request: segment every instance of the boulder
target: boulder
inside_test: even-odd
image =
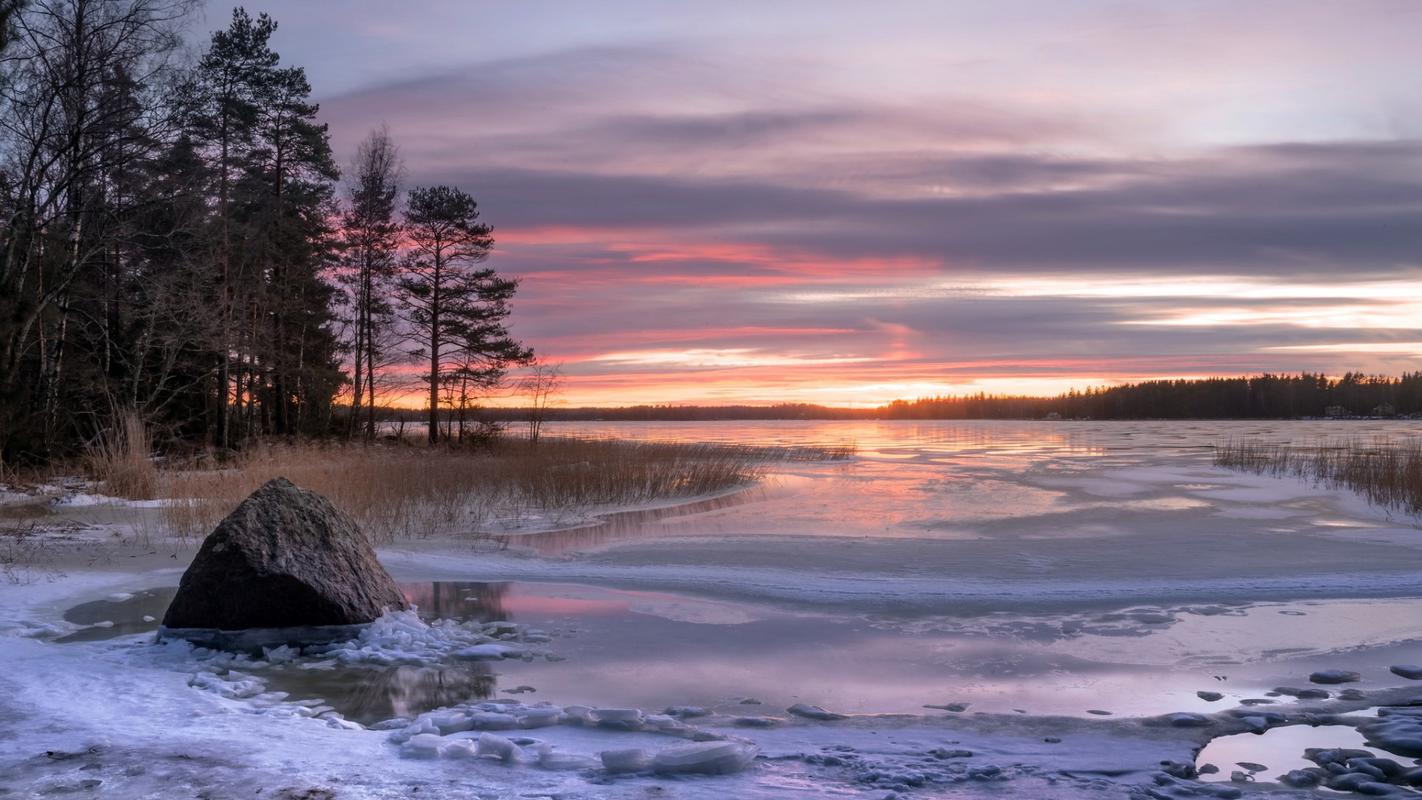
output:
[[[374,551],[356,524],[321,495],[299,488],[284,478],[274,478],[249,496],[208,536],[180,581],[180,586],[162,621],[164,629],[216,629],[226,631],[279,628],[353,625],[372,622],[387,610],[404,610],[409,606],[396,584],[377,560]]]

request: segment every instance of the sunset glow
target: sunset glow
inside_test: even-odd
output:
[[[418,28],[390,19],[375,2],[301,4],[284,15],[276,43],[307,63],[340,154],[382,122],[400,144],[411,182],[449,175],[477,197],[498,241],[492,265],[521,279],[514,331],[549,362],[565,364],[567,405],[808,402],[859,406],[930,394],[1041,393],[1147,378],[1299,371],[1394,373],[1422,368],[1422,142],[1417,137],[1418,5],[1390,0],[1318,2],[1048,3],[1020,0],[993,4],[892,3],[870,17],[816,13],[816,3],[701,5],[618,3],[572,27],[543,2],[497,6],[431,2]]]

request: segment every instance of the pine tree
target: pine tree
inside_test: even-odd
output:
[[[470,195],[452,186],[416,187],[409,194],[405,228],[414,253],[403,263],[398,287],[405,316],[420,345],[411,355],[427,365],[425,380],[428,392],[428,437],[431,444],[440,441],[439,412],[441,390],[445,390],[463,413],[479,392],[499,381],[510,364],[527,361],[533,354],[513,339],[507,328],[508,303],[517,289],[517,281],[501,277],[492,269],[479,267],[488,257],[494,242],[491,228],[480,222],[477,204]]]

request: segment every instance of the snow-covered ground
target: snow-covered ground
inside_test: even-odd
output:
[[[582,426],[579,432],[650,438],[859,445],[852,462],[784,465],[761,488],[675,507],[623,510],[599,523],[546,532],[524,530],[471,540],[415,540],[381,550],[381,559],[423,608],[426,622],[400,615],[374,626],[364,639],[329,651],[236,657],[154,642],[150,629],[195,547],[136,534],[153,508],[80,494],[48,508],[36,535],[52,537],[41,559],[0,586],[0,798],[82,793],[105,797],[1186,797],[1305,791],[1270,783],[1303,754],[1229,782],[1234,765],[1202,781],[1190,777],[1195,752],[1214,737],[1323,721],[1406,744],[1413,722],[1363,709],[1422,700],[1422,689],[1388,668],[1422,661],[1422,529],[1338,491],[1214,469],[1207,446],[1233,437],[1307,441],[1322,437],[1414,434],[1416,423],[753,423]],[[1330,669],[1361,673],[1348,686],[1315,686],[1308,675]],[[1293,686],[1329,691],[1327,700],[1275,691]]]

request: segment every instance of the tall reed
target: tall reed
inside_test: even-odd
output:
[[[1357,492],[1374,505],[1422,517],[1422,439],[1410,438],[1401,440],[1379,439],[1366,441],[1354,439],[1300,446],[1254,441],[1232,442],[1216,447],[1214,457],[1215,465],[1260,474],[1301,477],[1331,488],[1344,488]]]
[[[165,533],[181,536],[202,536],[250,492],[272,477],[283,476],[301,486],[321,493],[357,520],[376,541],[444,533],[472,533],[492,525],[513,522],[532,514],[565,518],[589,509],[711,494],[750,484],[762,476],[765,464],[788,459],[846,458],[845,450],[764,448],[732,445],[544,437],[535,446],[523,439],[501,438],[478,450],[386,443],[368,446],[327,443],[267,446],[251,449],[221,469],[166,470],[161,476]]]
[[[100,482],[101,488],[106,494],[133,499],[153,499],[156,495],[159,483],[158,470],[151,457],[152,441],[147,427],[141,416],[133,411],[125,411],[116,415],[112,426],[100,432],[99,436],[86,449],[85,458],[89,472]]]

